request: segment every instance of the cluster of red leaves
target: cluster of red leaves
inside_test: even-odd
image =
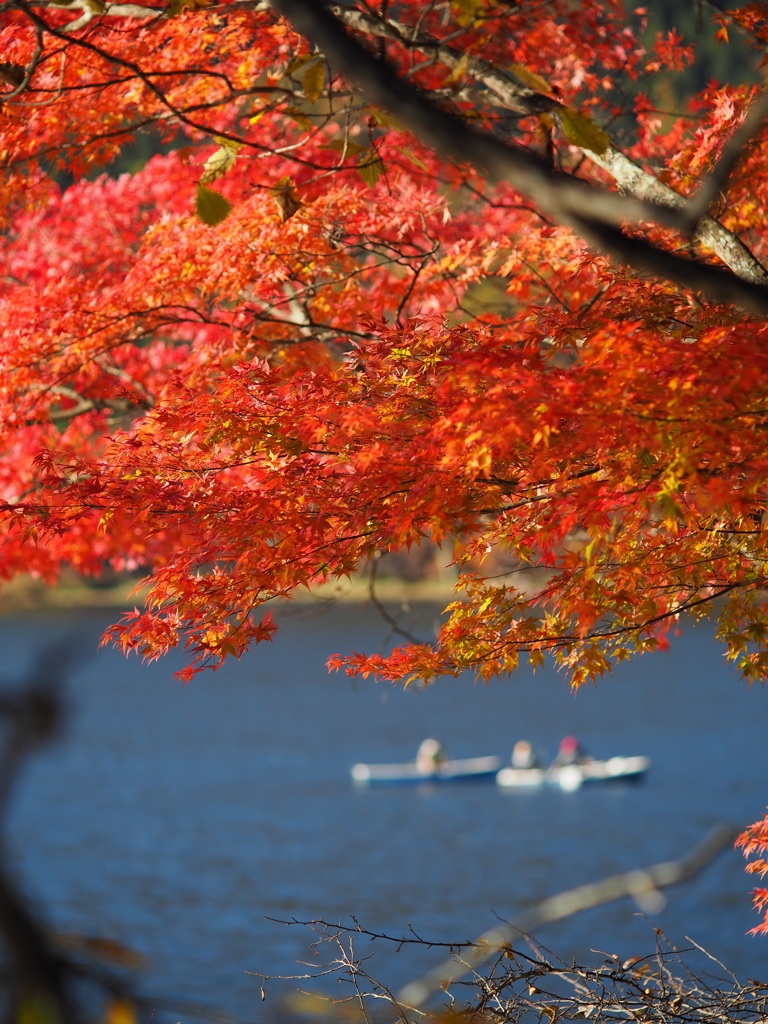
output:
[[[0,104],[0,223],[5,236],[0,258],[0,516],[0,571],[5,578],[27,571],[52,581],[63,564],[96,575],[106,567],[147,570],[147,604],[109,632],[122,647],[155,658],[180,643],[191,652],[184,679],[274,635],[266,603],[322,581],[352,576],[380,552],[451,538],[464,574],[434,643],[402,645],[386,655],[337,657],[334,666],[395,681],[472,671],[487,679],[549,654],[577,686],[623,659],[659,647],[678,616],[716,613],[726,655],[749,682],[768,677],[767,532],[768,333],[765,323],[610,265],[504,184],[491,188],[474,170],[439,160],[425,145],[348,89],[266,5],[227,0],[211,7],[96,16],[92,0],[75,23],[72,8],[10,9],[1,27],[0,92],[7,92],[36,60],[28,89]],[[423,36],[505,70],[523,85],[605,119],[635,115],[630,154],[684,194],[693,192],[742,118],[752,90],[712,85],[665,134],[649,100],[616,98],[633,83],[647,93],[649,73],[682,67],[692,53],[673,32],[645,50],[621,2],[402,3],[386,53],[400,71],[463,119],[549,152],[562,168],[605,180],[552,121],[515,118],[473,85],[461,61],[445,62]],[[761,258],[767,254],[765,136],[759,136],[729,182],[721,220]],[[93,174],[146,127],[176,149],[117,179]],[[493,547],[516,559],[516,568],[500,580],[469,570]],[[762,4],[729,14],[759,38],[765,18]],[[742,837],[747,852],[766,850],[768,824],[761,822]],[[482,305],[488,279],[504,287],[503,308]],[[681,241],[656,228],[648,237],[674,248]],[[536,590],[521,584],[530,566],[540,571]],[[758,889],[758,907],[768,915],[767,892]]]
[[[736,845],[742,848],[745,856],[750,857],[754,854],[768,854],[768,816],[762,820],[748,827],[738,839]],[[754,904],[756,909],[764,915],[761,924],[752,930],[752,934],[768,934],[768,888],[757,887],[753,892]],[[768,873],[768,862],[761,856],[747,864],[746,870],[750,873],[763,877]]]

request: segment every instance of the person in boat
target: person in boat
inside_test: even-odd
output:
[[[528,740],[520,740],[515,745],[512,752],[511,764],[513,768],[520,769],[533,769],[541,767],[539,758]]]
[[[416,762],[418,770],[425,775],[434,774],[438,769],[447,759],[443,746],[439,741],[433,738],[428,738],[421,743],[417,751]]]
[[[586,750],[580,745],[575,736],[564,736],[560,743],[558,753],[552,763],[552,767],[560,767],[584,764],[592,760],[591,756],[587,754]]]

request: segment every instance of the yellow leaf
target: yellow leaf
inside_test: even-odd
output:
[[[530,665],[534,672],[545,663],[545,658],[544,653],[540,650],[534,649],[530,651],[528,656]]]
[[[231,205],[227,199],[215,190],[209,189],[202,184],[198,184],[195,206],[197,216],[207,225],[214,226],[220,223],[227,217],[231,210]]]
[[[291,61],[287,67],[285,73],[287,75],[291,75],[309,62],[317,58],[317,53],[309,52],[298,56]]]
[[[610,137],[601,129],[586,115],[577,112],[564,106],[559,112],[561,128],[568,141],[579,148],[594,152],[599,155],[605,153],[610,145]]]
[[[446,80],[446,84],[451,84],[458,83],[464,74],[467,66],[469,56],[468,53],[464,53],[457,63],[452,71],[448,76]]]
[[[312,64],[302,76],[302,88],[305,95],[310,102],[315,102],[322,94],[325,83],[325,64],[321,59]]]
[[[484,0],[452,0],[451,5],[456,12],[456,19],[459,25],[463,26],[467,26],[474,22],[483,10],[485,6]]]
[[[512,64],[509,69],[521,84],[538,92],[551,93],[553,89],[548,82],[542,77],[521,64]]]

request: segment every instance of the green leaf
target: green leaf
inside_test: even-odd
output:
[[[610,137],[588,117],[564,106],[559,112],[561,128],[568,141],[580,148],[602,155],[607,151],[610,145]]]
[[[312,64],[302,76],[302,87],[304,94],[310,102],[314,102],[319,98],[323,91],[325,83],[325,64],[321,59]]]
[[[358,164],[356,169],[363,180],[370,187],[374,186],[384,172],[385,168],[381,159],[377,156],[372,159],[364,161]]]
[[[195,208],[197,216],[207,225],[214,226],[222,222],[228,215],[232,208],[230,202],[217,191],[209,189],[202,184],[198,184]]]

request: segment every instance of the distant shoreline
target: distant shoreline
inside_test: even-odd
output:
[[[110,609],[124,612],[143,603],[142,591],[135,591],[137,579],[119,579],[108,585],[82,579],[74,574],[64,574],[57,584],[49,585],[32,576],[20,576],[0,587],[0,615],[39,610],[95,610]],[[437,577],[413,582],[398,578],[384,578],[377,581],[376,594],[378,600],[388,603],[448,603],[458,597],[453,588],[455,580],[446,574]],[[325,603],[363,604],[370,601],[368,578],[358,577],[350,581],[332,581],[311,590],[297,590],[292,597],[269,603],[263,607],[269,608],[271,604],[308,604],[321,605]]]

